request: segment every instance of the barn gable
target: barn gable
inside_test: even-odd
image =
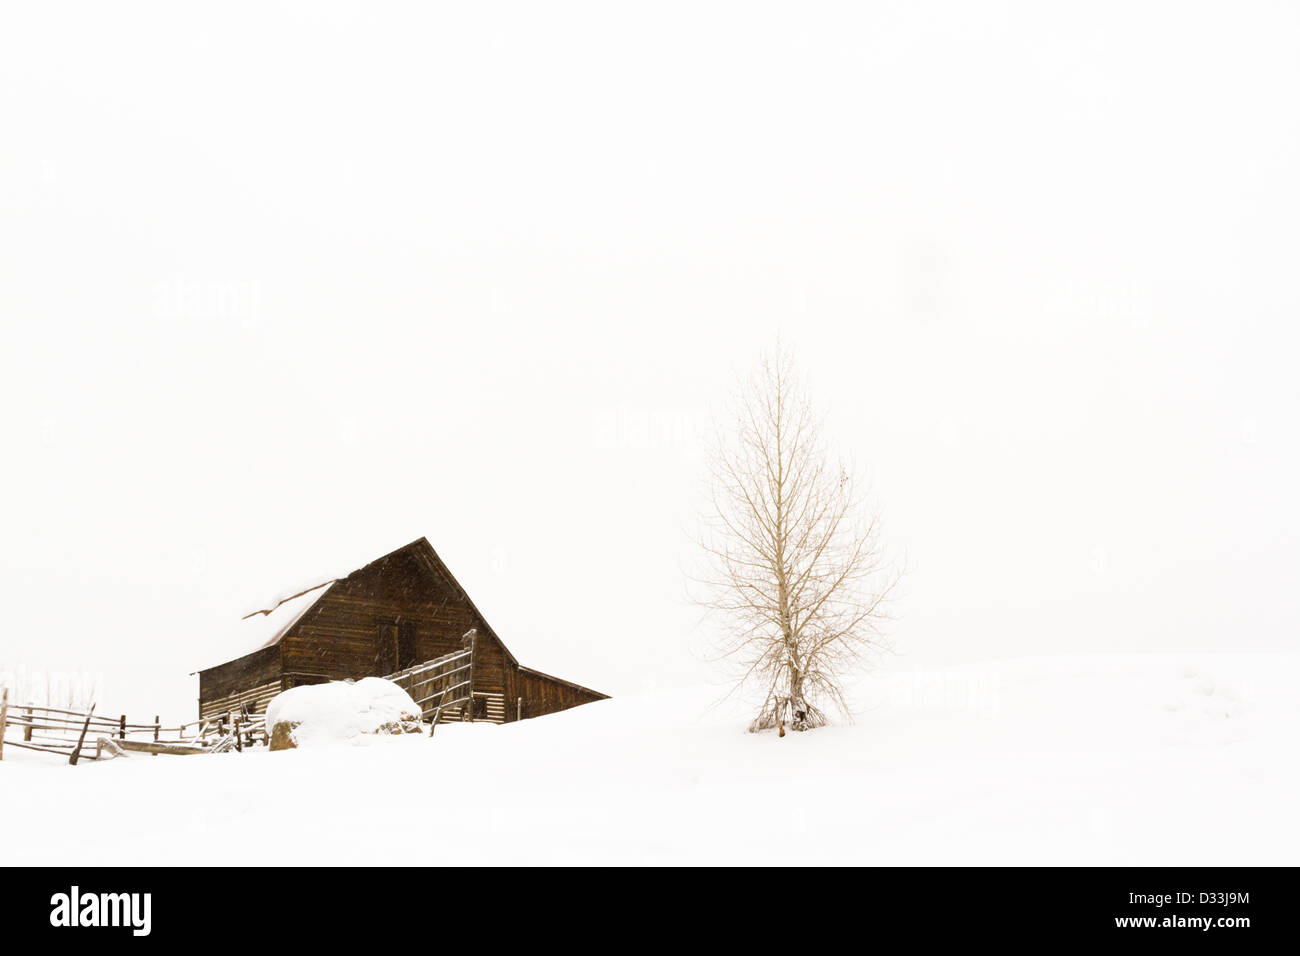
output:
[[[260,712],[275,694],[296,685],[369,676],[383,676],[457,650],[465,631],[477,629],[472,716],[502,722],[561,710],[606,696],[595,691],[521,666],[425,538],[420,538],[341,578],[326,581],[249,615],[259,644],[241,658],[200,671],[200,717],[246,706]]]

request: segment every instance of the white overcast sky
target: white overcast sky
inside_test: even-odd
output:
[[[1298,635],[1297,320],[1300,316],[1300,7],[1285,3],[423,4],[198,4],[5,4],[0,20],[0,419],[3,436],[0,665],[102,672],[107,706],[193,715],[193,669],[241,652],[237,616],[278,591],[426,535],[523,663],[620,694],[708,677],[692,651],[703,633],[682,584],[704,440],[733,382],[779,334],[796,349],[837,443],[871,475],[890,541],[912,566],[893,635],[904,665],[1039,652],[1293,649]]]

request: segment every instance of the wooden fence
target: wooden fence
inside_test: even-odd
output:
[[[74,766],[80,759],[98,760],[138,752],[156,754],[189,754],[216,753],[269,744],[265,715],[233,711],[178,725],[164,726],[156,715],[151,722],[131,722],[124,713],[115,718],[95,715],[95,704],[85,713],[43,706],[10,704],[7,688],[0,690],[0,761],[7,746],[66,756]],[[470,630],[463,638],[463,649],[391,674],[384,678],[403,688],[421,709],[421,719],[431,721],[430,735],[440,720],[473,720],[473,683],[476,631]]]
[[[129,721],[125,714],[115,717],[95,716],[94,705],[85,713],[41,706],[9,703],[6,688],[0,706],[0,761],[7,746],[65,756],[74,764],[81,759],[97,760],[132,752],[186,754],[223,752],[267,743],[265,716],[233,713],[178,725],[164,726],[156,715],[152,722]]]
[[[439,721],[452,713],[460,714],[472,701],[474,649],[476,632],[471,630],[464,637],[466,648],[388,675],[384,678],[396,684],[408,693],[421,710],[421,718],[431,722],[431,734]]]

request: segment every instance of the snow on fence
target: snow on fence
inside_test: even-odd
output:
[[[156,715],[151,723],[129,721],[124,713],[115,718],[94,715],[94,705],[85,713],[43,706],[9,703],[6,688],[0,708],[0,760],[7,746],[66,756],[74,766],[79,759],[99,760],[132,752],[184,754],[224,752],[267,743],[267,734],[264,716],[233,713],[173,726],[164,726]]]

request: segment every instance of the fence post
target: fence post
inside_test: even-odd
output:
[[[119,739],[126,740],[126,715],[122,714],[120,717],[119,728]]]
[[[75,748],[70,757],[69,762],[72,767],[76,765],[94,712],[95,704],[92,703],[86,715],[79,739]]]
[[[161,728],[159,715],[155,715],[155,721],[153,737],[155,743],[159,742]],[[155,753],[153,754],[156,756],[159,754]]]
[[[234,718],[235,745],[236,751],[242,753],[242,738],[241,731],[242,715],[236,715]]]
[[[4,737],[6,726],[9,695],[7,686],[0,690],[0,760],[3,760],[3,753]]]
[[[26,707],[25,712],[27,720],[23,733],[24,737],[24,742],[30,742],[32,738],[32,725],[34,718],[34,712],[32,707]]]
[[[477,628],[472,628],[464,636],[463,640],[467,642],[470,654],[468,669],[468,702],[462,710],[462,720],[470,721],[474,719],[474,655],[477,632]]]

